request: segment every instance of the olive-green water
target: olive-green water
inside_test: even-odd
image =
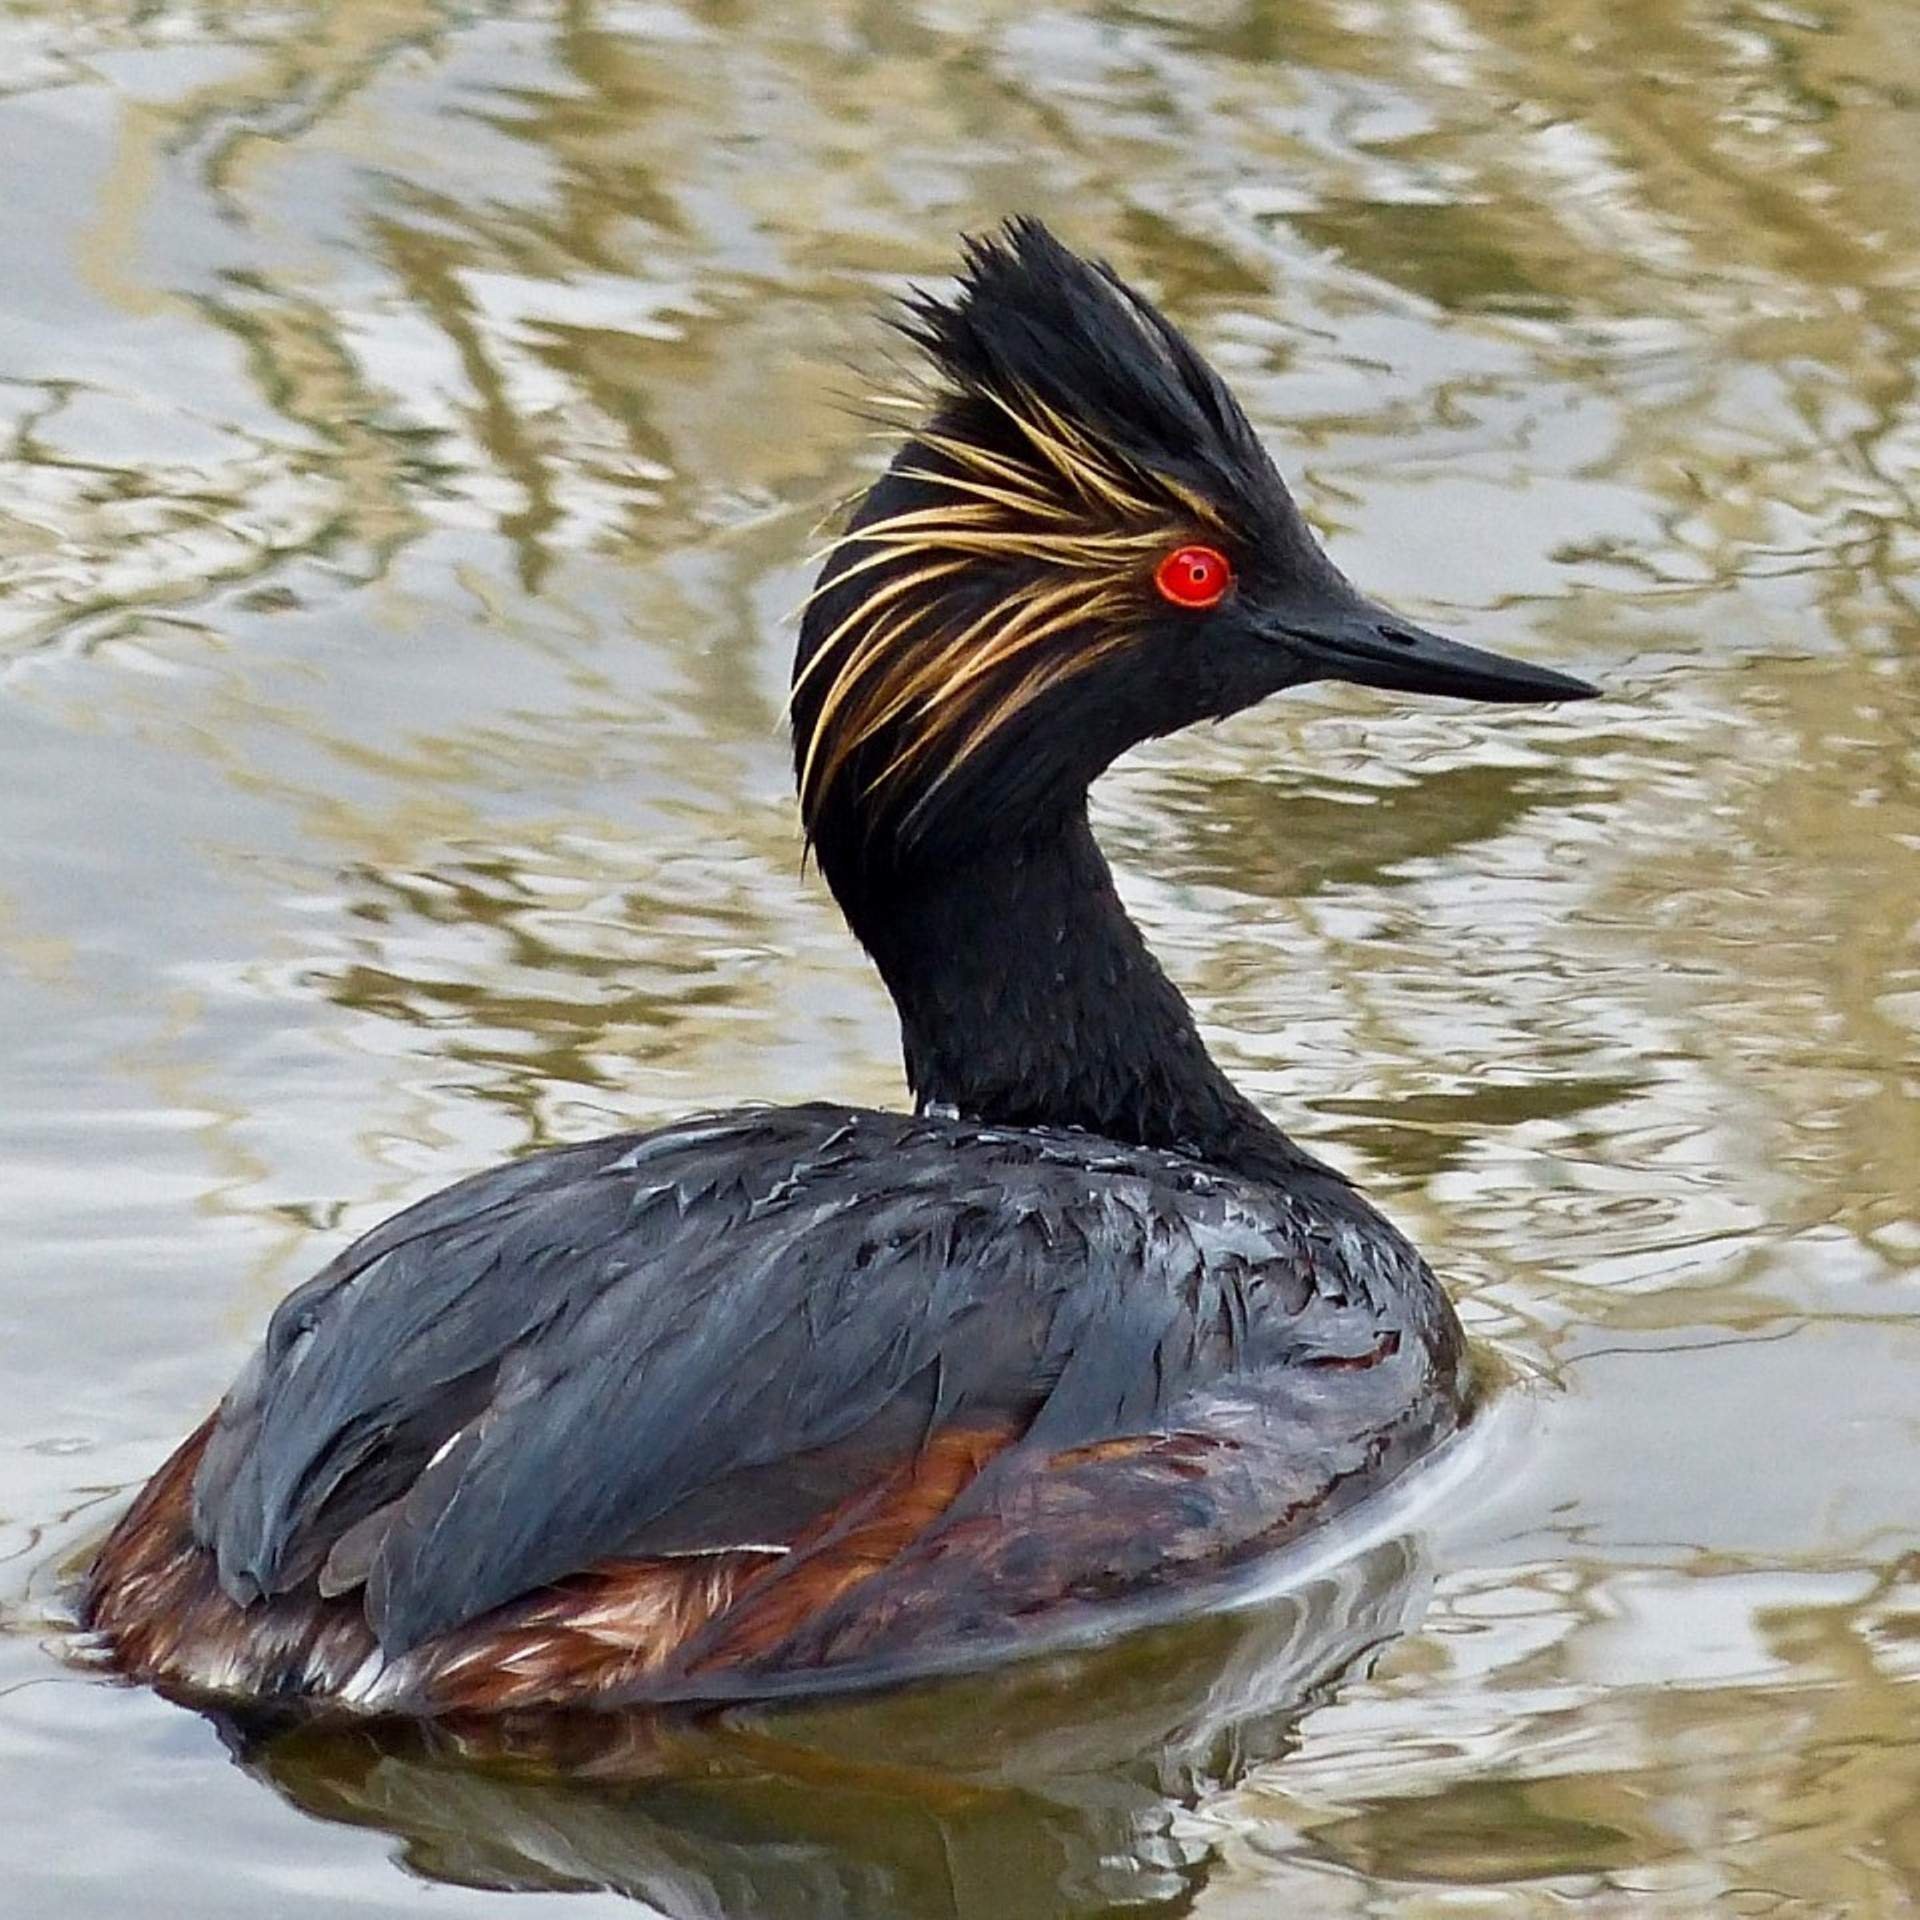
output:
[[[1913,1915],[1920,1904],[1920,26],[1912,0],[1268,0],[1268,4],[425,4],[8,4],[0,14],[0,1911],[55,1920],[134,1915],[1086,1916]],[[1278,1117],[1365,1181],[1436,1260],[1499,1379],[1485,1422],[1451,1461],[1264,1604],[1021,1672],[800,1715],[647,1730],[569,1770],[464,1756],[420,1739],[298,1735],[231,1751],[208,1721],[76,1666],[67,1612],[74,1561],[231,1376],[275,1299],[358,1227],[512,1152],[740,1098],[901,1099],[890,1011],[798,852],[778,712],[813,528],[880,455],[837,401],[883,365],[876,306],[952,263],[955,232],[1025,208],[1137,275],[1229,371],[1345,569],[1419,618],[1604,681],[1605,702],[1504,713],[1316,691],[1133,757],[1102,788],[1099,820],[1133,902],[1227,1063]]]

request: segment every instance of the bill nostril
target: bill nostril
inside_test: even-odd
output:
[[[1377,629],[1382,638],[1394,645],[1408,649],[1415,648],[1419,643],[1415,635],[1390,625],[1382,624]]]

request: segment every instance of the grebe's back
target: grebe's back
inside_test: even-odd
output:
[[[1456,1406],[1452,1320],[1417,1260],[1339,1180],[1323,1174],[1287,1192],[1162,1152],[1058,1133],[827,1107],[732,1114],[541,1155],[465,1182],[378,1228],[283,1303],[255,1360],[175,1470],[196,1480],[191,1515],[176,1498],[122,1528],[96,1576],[99,1620],[145,1669],[208,1691],[319,1694],[409,1711],[709,1693],[836,1665],[877,1669],[937,1645],[979,1653],[1018,1643],[1044,1611],[1222,1567],[1378,1483],[1451,1426]]]

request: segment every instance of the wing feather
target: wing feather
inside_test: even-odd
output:
[[[940,1431],[987,1425],[1053,1451],[1152,1429],[1196,1378],[1292,1363],[1309,1350],[1358,1341],[1371,1304],[1313,1281],[1313,1220],[1175,1157],[1086,1139],[826,1107],[744,1112],[533,1157],[440,1194],[367,1236],[286,1301],[222,1410],[195,1485],[195,1527],[239,1600],[321,1578],[330,1592],[364,1582],[368,1619],[393,1653],[609,1556],[721,1549],[745,1539],[793,1538],[852,1487],[895,1468]]]

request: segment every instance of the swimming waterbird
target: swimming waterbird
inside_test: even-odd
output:
[[[1315,679],[1501,702],[1583,698],[1586,683],[1441,638],[1360,595],[1319,548],[1234,396],[1186,338],[1142,295],[1024,219],[969,245],[957,292],[912,298],[899,322],[926,364],[921,412],[831,548],[801,623],[790,711],[802,818],[818,867],[897,1005],[915,1111],[750,1107],[531,1155],[435,1194],[364,1236],[284,1301],[232,1391],[151,1480],[92,1565],[84,1614],[126,1673],[196,1694],[309,1699],[415,1714],[781,1693],[1010,1653],[1120,1600],[1175,1589],[1287,1542],[1390,1480],[1457,1427],[1463,1407],[1462,1334],[1434,1273],[1355,1188],[1292,1141],[1226,1078],[1122,905],[1088,824],[1088,787],[1127,748]]]

